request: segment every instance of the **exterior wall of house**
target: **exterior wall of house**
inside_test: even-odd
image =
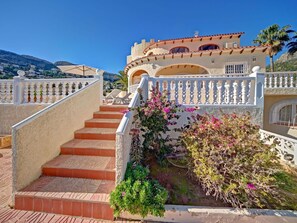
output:
[[[245,73],[251,73],[251,69],[255,66],[260,66],[260,72],[264,72],[266,65],[266,53],[261,50],[244,50],[241,52],[225,52],[219,53],[219,50],[213,50],[199,51],[199,47],[210,44],[211,45],[217,45],[221,50],[228,49],[239,49],[240,45],[240,35],[235,35],[231,36],[224,36],[219,39],[219,36],[196,38],[180,40],[166,40],[155,42],[152,39],[149,43],[142,39],[141,43],[135,43],[131,48],[131,54],[127,58],[127,64],[140,58],[144,58],[142,62],[130,68],[127,72],[129,79],[129,85],[137,84],[140,80],[141,74],[146,73],[153,77],[159,76],[158,72],[165,72],[161,69],[179,65],[180,65],[179,70],[175,69],[173,70],[167,69],[166,75],[186,74],[189,72],[187,68],[183,70],[183,66],[187,65],[200,67],[201,69],[196,72],[196,74],[205,74],[220,75],[225,74],[225,65],[231,63],[242,63],[246,65],[246,69]],[[200,51],[192,54],[191,56],[180,53],[173,53],[169,56],[157,59],[158,58],[153,57],[147,60],[146,57],[154,55],[169,54],[171,49],[177,47],[187,47],[190,52]],[[225,46],[227,42],[230,46]],[[200,52],[204,52],[202,56]]]
[[[48,105],[24,105],[4,104],[0,104],[0,134],[5,134],[9,135],[11,134],[12,126],[26,118],[41,110],[47,106]]]
[[[173,58],[164,59],[156,60],[152,60],[143,64],[134,67],[128,70],[129,84],[132,85],[140,81],[140,75],[135,79],[135,75],[141,70],[145,71],[151,77],[155,77],[160,75],[157,74],[165,68],[170,68],[171,66],[175,66],[180,65],[180,71],[172,70],[172,75],[181,74],[186,74],[187,70],[183,68],[186,64],[188,67],[195,66],[200,67],[204,70],[208,71],[206,72],[195,73],[197,74],[204,74],[206,73],[214,75],[220,75],[225,74],[225,64],[235,62],[247,62],[247,73],[252,73],[251,69],[255,66],[260,66],[260,72],[264,72],[266,65],[266,58],[265,54],[256,52],[252,54],[248,53],[236,54],[233,55],[225,54],[220,55],[218,54],[211,56],[204,56],[200,57],[199,55],[190,57],[185,57],[177,56]],[[170,69],[168,69],[167,75],[170,75]],[[253,61],[253,58],[256,58],[256,61]],[[138,81],[134,81],[134,79]]]
[[[293,138],[292,137],[297,139],[297,127],[291,127],[283,125],[274,124],[270,123],[270,113],[273,105],[279,102],[286,100],[292,99],[296,99],[297,98],[296,95],[265,95],[264,106],[264,130],[265,130],[278,134],[289,137]]]
[[[100,102],[99,98],[101,85],[100,81],[96,81],[67,97],[62,99],[46,108],[42,111],[19,123],[13,127],[13,192],[20,190],[28,185],[41,175],[41,167],[50,160],[59,155],[60,151],[60,146],[73,138],[74,131],[84,127],[84,121],[88,119],[92,118],[94,111],[98,110]]]

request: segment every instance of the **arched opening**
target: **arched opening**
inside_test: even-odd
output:
[[[198,50],[201,51],[206,50],[210,50],[219,49],[219,46],[215,44],[205,44],[201,46],[200,46]]]
[[[178,46],[180,47],[175,47],[170,50],[170,53],[184,53],[189,52],[189,48],[182,46]]]
[[[132,74],[130,78],[131,80],[131,85],[139,84],[140,83],[142,74],[146,74],[148,72],[144,70],[138,70]]]
[[[208,74],[208,71],[204,68],[198,65],[186,64],[175,64],[177,65],[173,65],[165,67],[161,69],[156,73],[156,77],[169,76],[192,76],[204,74]]]
[[[290,126],[296,126],[297,124],[297,100],[295,99],[283,100],[273,105],[270,111],[270,123],[274,124]]]

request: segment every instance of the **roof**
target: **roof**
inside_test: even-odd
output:
[[[265,53],[270,46],[264,45],[262,46],[248,46],[233,48],[218,49],[208,50],[203,50],[193,51],[181,53],[168,53],[153,55],[145,56],[137,59],[127,64],[124,70],[126,72],[131,68],[140,64],[144,64],[144,62],[148,62],[151,60],[158,60],[159,58],[166,59],[172,59],[180,57],[180,58],[196,56],[211,56],[216,54],[221,55],[224,53],[224,55],[228,54],[230,55],[234,53],[242,54],[244,52],[254,53],[256,50]]]
[[[144,54],[149,50],[153,48],[158,46],[160,44],[166,44],[166,42],[175,41],[182,41],[180,42],[186,41],[188,40],[192,42],[192,41],[196,40],[196,41],[200,40],[201,41],[204,39],[208,38],[212,39],[213,38],[220,38],[218,39],[227,38],[231,38],[234,36],[238,36],[238,38],[243,34],[245,33],[243,32],[238,32],[234,33],[218,34],[210,35],[190,37],[176,38],[172,39],[160,40],[151,44],[147,47],[144,50]]]

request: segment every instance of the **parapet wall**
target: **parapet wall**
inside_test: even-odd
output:
[[[60,146],[70,140],[74,138],[74,131],[84,127],[84,121],[88,119],[92,118],[93,112],[99,109],[100,99],[100,81],[96,81],[65,98],[51,105],[39,112],[14,126],[13,127],[13,191],[16,192],[27,186],[41,175],[42,165],[60,154]]]
[[[48,106],[49,105],[38,105],[30,104],[24,105],[4,104],[0,104],[0,134],[4,134],[11,135],[12,128],[11,127],[26,118],[30,116]]]

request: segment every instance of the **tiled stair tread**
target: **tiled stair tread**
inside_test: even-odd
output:
[[[85,122],[90,122],[94,123],[92,122],[101,123],[120,123],[121,120],[117,119],[107,119],[95,118],[93,119],[88,120]]]
[[[23,196],[29,196],[40,197],[53,198],[66,199],[96,202],[108,202],[110,192],[114,189],[115,185],[114,181],[77,178],[54,177],[48,176],[42,176],[31,184],[19,192],[16,193],[16,195]]]
[[[114,149],[115,147],[115,140],[96,140],[78,139],[74,139],[66,143],[61,146],[63,148],[77,148],[94,149]]]
[[[80,134],[84,133],[84,134],[88,133],[93,134],[115,134],[116,132],[116,128],[84,128],[80,129],[74,132]]]
[[[56,168],[71,169],[92,170],[96,171],[99,170],[110,171],[114,171],[115,169],[115,159],[114,157],[94,156],[90,156],[70,155],[59,155],[59,156],[43,165],[43,168]]]
[[[110,114],[115,115],[113,114],[118,115],[122,115],[124,114],[118,111],[97,111],[92,114]]]
[[[99,107],[99,109],[104,110],[122,110],[120,109],[124,110],[127,109],[128,106],[126,105],[103,105]]]

